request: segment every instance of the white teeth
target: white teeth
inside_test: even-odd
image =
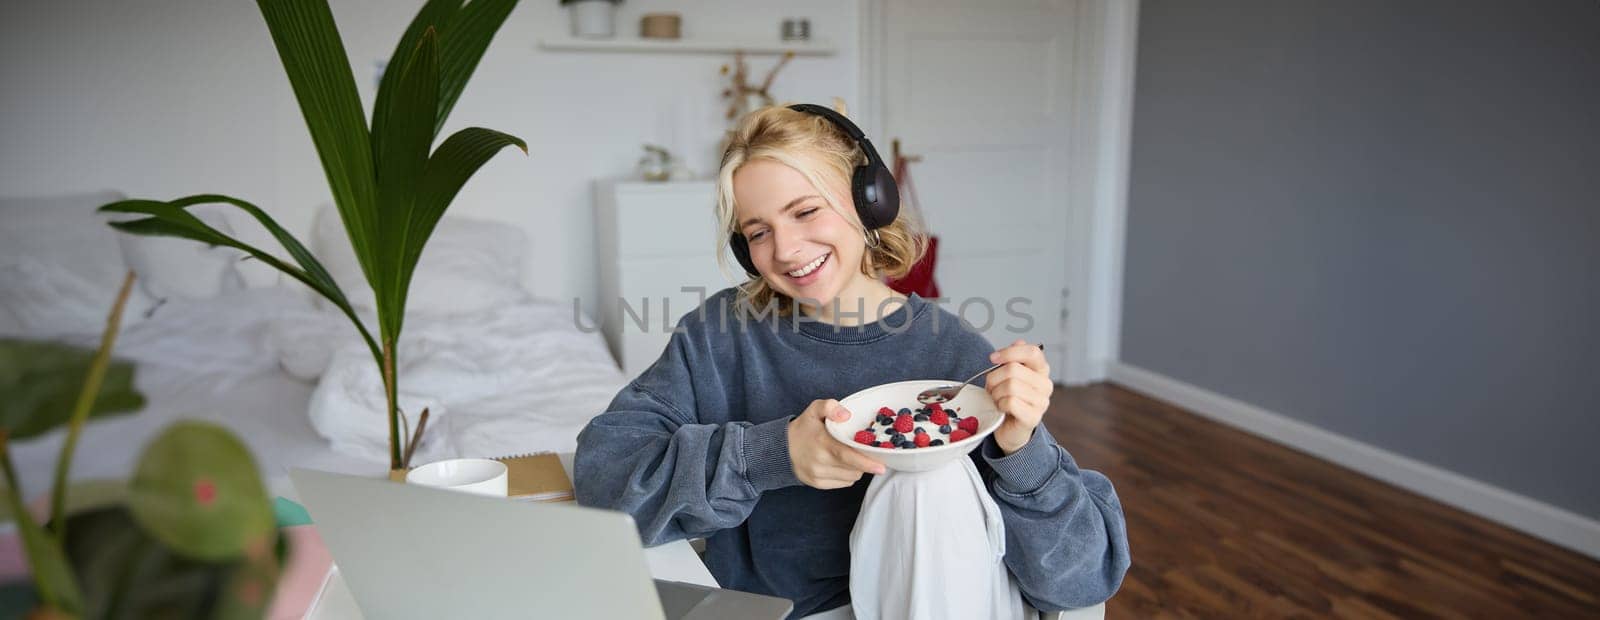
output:
[[[786,273],[792,277],[799,278],[810,274],[822,265],[830,254],[825,254],[810,263],[799,269]]]

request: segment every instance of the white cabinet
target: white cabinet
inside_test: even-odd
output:
[[[729,255],[726,275],[719,266],[716,255],[715,185],[710,181],[658,183],[607,180],[596,182],[598,261],[600,281],[599,322],[611,352],[630,381],[659,358],[679,318],[697,308],[702,299],[742,279],[742,271]]]

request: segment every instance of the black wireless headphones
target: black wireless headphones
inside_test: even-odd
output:
[[[894,221],[899,212],[899,195],[895,179],[863,132],[846,117],[827,107],[814,104],[794,104],[789,109],[816,115],[828,120],[844,131],[855,140],[867,157],[867,163],[856,167],[851,178],[852,196],[857,213],[865,229],[872,230],[886,226]],[[732,232],[730,242],[730,247],[735,257],[748,274],[753,277],[760,276],[750,256],[748,242],[740,232]]]

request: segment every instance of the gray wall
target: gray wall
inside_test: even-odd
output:
[[[1127,236],[1122,361],[1579,513],[1600,519],[1600,228],[1600,0],[1322,0],[1144,0],[1141,9]]]

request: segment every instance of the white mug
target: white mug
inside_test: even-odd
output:
[[[508,470],[505,464],[497,460],[474,458],[459,458],[439,461],[420,466],[407,473],[406,478],[407,483],[475,494],[506,498],[508,490]]]

